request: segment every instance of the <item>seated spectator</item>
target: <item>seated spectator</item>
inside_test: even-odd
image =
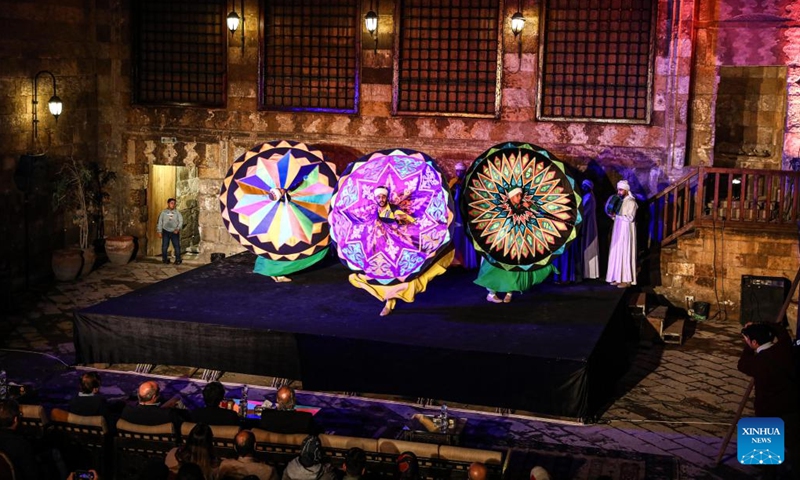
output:
[[[345,473],[343,480],[360,480],[364,478],[366,467],[366,461],[367,459],[365,451],[357,447],[352,447],[347,453],[344,460],[343,469]]]
[[[122,411],[121,418],[132,423],[142,425],[159,425],[167,423],[172,423],[178,433],[182,419],[179,413],[173,408],[161,408],[160,397],[160,386],[154,381],[146,381],[139,386],[138,393],[138,402],[136,406],[126,405]]]
[[[170,472],[162,459],[155,457],[153,457],[148,459],[143,469],[139,471],[137,478],[139,480],[168,480]]]
[[[330,464],[325,462],[324,454],[320,440],[316,435],[310,435],[303,440],[300,456],[295,458],[287,465],[283,475],[282,480],[336,480],[337,476],[333,471]]]
[[[79,383],[79,391],[77,395],[71,399],[68,408],[69,412],[77,415],[86,416],[91,416],[106,415],[107,411],[107,403],[106,398],[99,393],[101,384],[98,372],[86,372],[81,375]]]
[[[175,480],[212,480],[212,477],[204,476],[201,467],[196,464],[192,463],[186,463],[181,466],[178,470]]]
[[[276,398],[276,410],[266,409],[262,411],[260,424],[260,428],[273,432],[287,434],[303,433],[308,434],[312,434],[316,433],[312,414],[308,412],[295,411],[296,403],[295,390],[288,386],[283,386],[277,391]]]
[[[95,470],[91,469],[87,471],[91,476],[92,480],[101,480],[100,477]],[[75,472],[71,472],[67,478],[67,480],[79,480],[79,476]]]
[[[32,445],[15,431],[18,427],[21,415],[18,403],[14,400],[8,400],[0,401],[0,452],[4,453],[10,460],[18,480],[36,480],[40,479],[40,473]]]
[[[216,478],[219,463],[214,454],[213,439],[213,430],[207,425],[199,422],[190,432],[184,443],[181,447],[175,448],[169,451],[164,462],[171,472],[176,472],[180,477],[180,471],[185,464],[196,464],[200,469],[204,478],[209,479]]]
[[[475,462],[470,465],[468,472],[468,480],[486,480],[487,476],[487,470],[484,464],[479,462]]]
[[[219,478],[237,480],[242,479],[249,475],[254,475],[261,480],[277,480],[277,473],[272,466],[259,462],[254,458],[255,448],[255,437],[251,431],[243,430],[237,434],[234,440],[234,445],[238,458],[234,459],[224,459],[221,464],[219,470]]]
[[[396,461],[397,465],[396,478],[402,480],[421,480],[418,461],[416,455],[412,452],[408,451],[400,454]]]
[[[552,480],[549,474],[543,467],[539,466],[534,466],[530,473],[530,480]]]
[[[221,402],[224,400],[225,392],[223,385],[219,382],[211,382],[205,386],[202,393],[205,405],[205,407],[196,409],[191,412],[190,416],[193,422],[198,423],[205,423],[209,425],[229,425],[234,426],[239,424],[239,419],[237,413],[220,407]]]

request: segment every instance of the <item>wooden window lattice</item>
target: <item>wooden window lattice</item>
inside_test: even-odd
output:
[[[359,74],[358,67],[360,22],[357,2],[345,0],[265,0],[263,6],[265,27],[263,36],[260,105],[264,109],[299,111],[299,110],[353,113],[357,112]]]
[[[651,110],[652,60],[654,2],[650,0],[546,0],[544,8],[538,118],[542,120],[595,120],[625,123],[649,123]]]
[[[138,0],[133,3],[135,16],[134,35],[134,54],[135,60],[134,83],[134,102],[140,104],[173,105],[189,105],[211,107],[224,107],[226,102],[226,50],[225,3],[218,0],[172,0],[168,2],[156,0]]]
[[[495,0],[457,0],[443,3],[438,0],[401,0],[398,6],[399,27],[395,58],[393,113],[495,117],[499,109],[499,5]]]

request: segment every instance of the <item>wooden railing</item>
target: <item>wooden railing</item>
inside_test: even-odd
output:
[[[779,231],[794,232],[798,227],[798,209],[800,205],[800,172],[775,170],[763,170],[699,167],[649,200],[648,207],[650,218],[647,248],[667,244],[697,226],[721,226],[768,231]]]

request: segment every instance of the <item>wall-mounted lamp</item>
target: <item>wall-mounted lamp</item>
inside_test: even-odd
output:
[[[46,74],[51,77],[53,89],[53,94],[48,102],[49,111],[55,116],[56,123],[63,110],[63,104],[61,100],[57,95],[56,83],[54,75],[48,71],[44,70],[37,73],[34,78],[33,94],[33,98],[32,102],[33,106],[32,112],[33,116],[33,135],[34,139],[38,138],[38,123],[39,123],[37,110],[38,102],[38,80],[39,76]]]
[[[235,10],[229,13],[226,20],[228,29],[230,30],[231,34],[235,33],[239,26],[240,18]]]
[[[373,11],[373,5],[371,0],[370,2],[370,9],[364,18],[366,30],[367,30],[374,40],[375,48],[374,46],[374,51],[377,52],[378,40],[377,32],[378,28],[378,15],[374,9]]]
[[[236,32],[241,24],[241,46],[242,54],[244,54],[245,40],[245,32],[244,19],[245,15],[244,8],[244,0],[240,0],[240,5],[241,17],[237,13],[235,7],[235,0],[231,0],[232,10],[226,18],[227,27],[232,35]]]
[[[517,12],[512,15],[510,22],[511,30],[517,40],[518,46],[518,70],[521,69],[522,59],[522,38],[521,33],[524,28],[526,20],[522,13],[521,0],[518,0],[518,7]]]
[[[518,11],[512,15],[511,20],[511,29],[515,37],[519,36],[524,28],[526,20],[520,11]]]

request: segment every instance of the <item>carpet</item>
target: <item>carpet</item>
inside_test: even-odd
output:
[[[474,448],[512,448],[505,479],[527,479],[532,468],[538,465],[548,470],[553,480],[595,480],[602,475],[607,475],[616,480],[669,480],[679,478],[679,461],[673,457],[544,443],[522,434],[520,419],[458,410],[454,410],[451,414],[469,419],[463,434],[463,446]],[[412,403],[384,402],[356,397],[298,392],[299,404],[315,406],[322,409],[314,418],[326,433],[377,438],[398,438],[414,413],[436,414],[436,409],[426,409]],[[33,400],[47,408],[64,407],[76,390],[81,371],[67,366],[55,357],[35,353],[0,350],[0,363],[8,367],[10,379],[14,382],[37,386]],[[103,381],[102,394],[119,402],[134,402],[137,385],[148,377],[108,371],[102,373]],[[188,408],[202,407],[201,391],[203,383],[181,378],[159,380],[164,398],[179,394]],[[251,386],[249,393],[250,399],[274,398],[274,389]],[[228,388],[228,395],[234,398],[240,394],[239,388]]]

